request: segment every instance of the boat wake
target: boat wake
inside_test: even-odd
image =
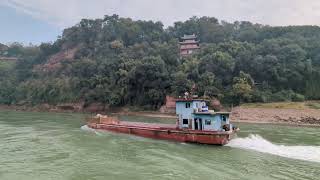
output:
[[[290,146],[273,144],[273,143],[265,139],[258,135],[252,135],[252,134],[245,138],[238,138],[231,140],[227,146],[236,148],[247,149],[270,154],[294,159],[310,161],[316,162],[320,162],[320,146]]]
[[[102,135],[102,133],[101,133],[95,129],[91,128],[86,125],[83,125],[83,127],[82,125],[80,129],[84,131],[95,133],[97,135]]]

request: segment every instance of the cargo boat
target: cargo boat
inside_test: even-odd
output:
[[[229,120],[229,112],[217,112],[209,110],[205,100],[201,99],[176,99],[176,113],[177,117],[176,124],[165,124],[149,123],[135,122],[121,121],[113,117],[98,115],[92,118],[88,121],[88,125],[90,128],[110,131],[120,133],[130,134],[143,137],[150,138],[168,140],[191,143],[211,144],[218,145],[225,145],[234,137],[239,129],[232,125]]]

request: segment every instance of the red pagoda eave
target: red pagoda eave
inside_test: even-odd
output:
[[[200,49],[200,47],[187,47],[183,48],[185,47],[180,47],[180,50],[185,50],[196,49]]]
[[[193,42],[179,42],[179,44],[199,44],[199,41],[195,41]]]

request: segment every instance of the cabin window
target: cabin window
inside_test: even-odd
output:
[[[186,103],[185,106],[186,108],[190,108],[191,104],[190,106],[190,103]]]
[[[183,119],[183,124],[186,125],[188,124],[188,119]]]
[[[211,125],[211,120],[206,119],[205,121],[205,125]]]
[[[226,122],[227,119],[225,115],[221,115],[222,121]]]

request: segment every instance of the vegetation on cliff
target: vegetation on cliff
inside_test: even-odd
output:
[[[64,30],[62,35],[53,43],[44,43],[38,46],[23,46],[16,43],[9,46],[1,45],[0,56],[19,58],[14,64],[0,60],[0,104],[37,104],[44,103],[55,104],[65,102],[84,102],[88,104],[95,102],[115,106],[131,105],[152,108],[158,108],[162,105],[166,95],[180,95],[194,87],[196,92],[200,96],[217,97],[226,103],[292,101],[302,101],[306,99],[320,99],[320,28],[316,26],[300,26],[274,27],[246,22],[219,22],[216,18],[208,17],[193,17],[184,22],[177,22],[172,26],[165,28],[161,22],[134,20],[114,15],[95,20],[85,19],[74,26]],[[196,33],[201,43],[201,51],[193,56],[183,58],[179,57],[178,43],[181,36]]]

